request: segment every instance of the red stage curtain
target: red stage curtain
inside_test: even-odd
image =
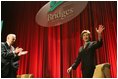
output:
[[[67,74],[67,68],[68,68],[72,65],[76,58],[78,54],[79,47],[82,45],[82,41],[80,38],[80,34],[82,30],[87,29],[91,31],[91,39],[93,40],[97,40],[97,34],[95,30],[95,29],[99,24],[103,24],[105,28],[105,29],[102,35],[103,37],[103,46],[99,49],[96,51],[97,64],[109,62],[111,66],[111,76],[114,78],[118,77],[117,76],[117,48],[117,21],[117,2],[106,1],[102,1],[98,2],[99,1],[92,2],[88,2],[88,4],[84,11],[79,15],[75,18],[69,22],[59,26],[55,27],[51,27],[47,28],[48,27],[42,27],[37,24],[36,25],[35,18],[36,14],[41,7],[47,3],[48,2],[38,1],[40,2],[35,1],[33,2],[29,1],[23,2],[22,1],[6,2],[2,1],[1,4],[2,4],[1,8],[2,16],[1,16],[4,21],[4,25],[2,31],[2,41],[5,41],[7,33],[14,33],[17,35],[17,39],[15,45],[24,48],[24,50],[28,50],[30,52],[26,55],[21,57],[19,62],[20,66],[19,67],[18,74],[24,74],[28,73],[32,74],[36,77],[43,78],[41,77],[54,78],[62,77],[66,78],[71,77],[77,78],[75,77],[81,77],[81,68],[80,70],[81,65],[78,66],[77,70],[73,70],[71,74]]]

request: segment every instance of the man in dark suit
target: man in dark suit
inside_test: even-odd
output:
[[[12,46],[14,43],[16,39],[16,35],[14,34],[8,34],[6,40],[6,42],[2,42],[1,45],[1,77],[4,78],[15,78],[17,74],[16,75],[18,68],[18,61],[20,56],[23,55],[27,54],[29,52],[27,51],[23,51],[23,49],[18,47],[16,48],[15,48]]]
[[[82,38],[84,42],[84,46],[81,46],[79,50],[78,57],[77,58],[70,68],[67,69],[67,72],[70,73],[72,69],[75,70],[78,66],[80,63],[81,62],[82,77],[85,78],[91,78],[93,75],[95,67],[95,60],[94,62],[95,51],[96,49],[101,47],[102,46],[102,42],[101,33],[102,33],[104,29],[105,28],[101,25],[100,24],[98,30],[96,27],[96,31],[98,34],[98,41],[92,41],[91,43],[90,38],[90,32],[87,30],[82,31],[81,35],[81,39]]]

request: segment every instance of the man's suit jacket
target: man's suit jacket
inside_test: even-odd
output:
[[[102,46],[102,39],[99,41],[97,41],[89,42],[86,47],[85,49],[83,46],[80,47],[77,59],[75,61],[72,65],[72,69],[74,69],[75,70],[78,66],[80,63],[81,61],[81,69],[84,70],[88,70],[88,71],[95,68],[95,59],[94,61],[95,55],[95,50],[100,47]]]
[[[11,68],[16,71],[17,71],[18,67],[18,64],[19,56],[13,53],[13,51],[11,51],[11,47],[13,49],[15,48],[12,46],[10,47],[6,42],[2,42],[1,45],[1,76],[6,76],[9,72],[9,71]]]

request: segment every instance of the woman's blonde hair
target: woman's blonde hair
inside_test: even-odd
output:
[[[90,38],[90,31],[88,30],[83,30],[80,37],[82,38],[84,33],[88,33]]]

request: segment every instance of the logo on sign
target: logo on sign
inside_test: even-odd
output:
[[[36,22],[41,26],[48,27],[60,25],[67,22],[71,20],[81,13],[83,11],[87,4],[87,1],[52,1],[50,2],[49,2],[41,8],[38,12],[36,16]]]

